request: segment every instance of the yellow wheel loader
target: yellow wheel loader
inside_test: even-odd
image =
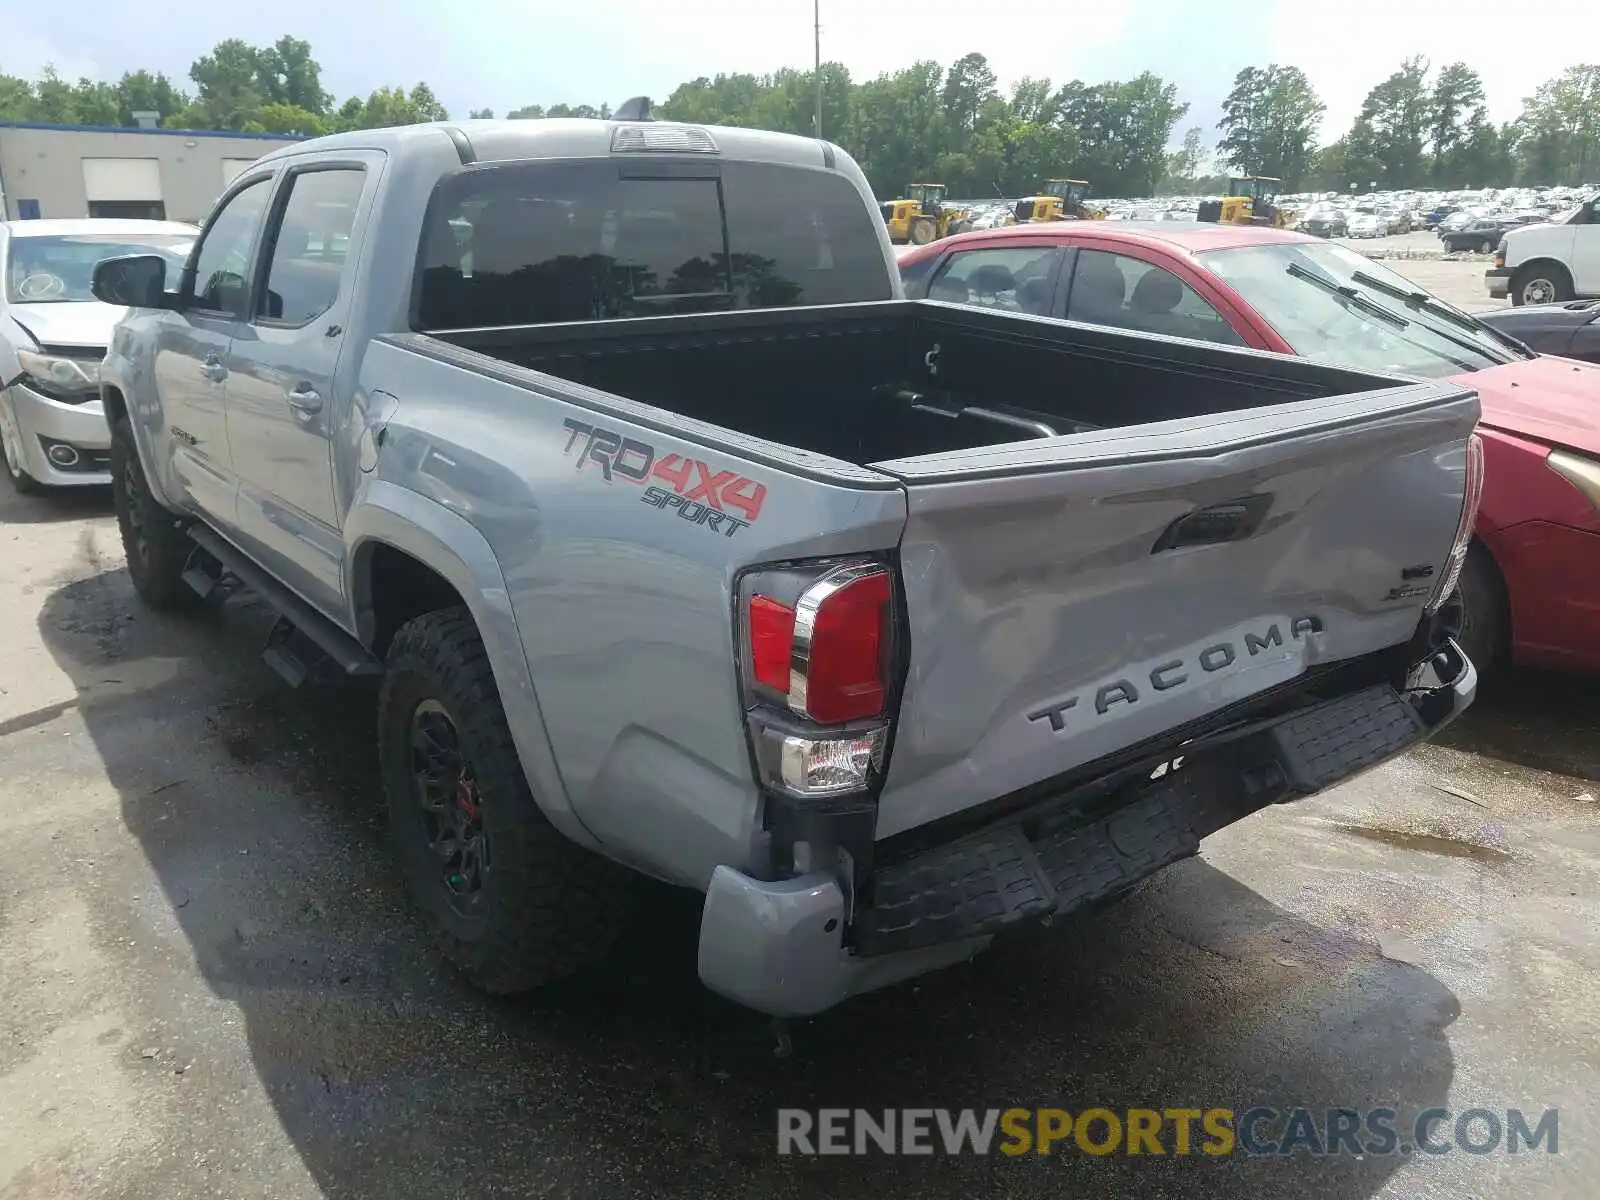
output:
[[[1233,177],[1229,182],[1229,194],[1220,199],[1202,202],[1198,208],[1197,219],[1204,222],[1274,227],[1283,228],[1289,225],[1293,215],[1276,205],[1281,179],[1261,176]]]
[[[946,186],[942,184],[915,183],[906,188],[906,198],[881,203],[881,208],[892,242],[924,245],[941,238],[970,230],[973,226],[968,210],[952,208],[945,203]]]
[[[1051,179],[1041,194],[1019,199],[1007,224],[1040,223],[1064,220],[1082,220],[1105,219],[1106,213],[1097,207],[1088,204],[1089,182],[1082,180]]]

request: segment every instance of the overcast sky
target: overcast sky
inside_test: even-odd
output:
[[[171,0],[160,11],[123,0],[7,2],[0,71],[33,77],[49,62],[65,76],[115,79],[125,70],[147,67],[184,81],[191,61],[228,35],[265,45],[285,32],[310,40],[327,88],[340,99],[387,84],[429,83],[454,116],[485,105],[500,113],[527,103],[616,103],[638,93],[662,100],[678,82],[701,75],[811,65],[813,0],[639,0],[621,5],[569,0],[275,0],[262,6]],[[1222,100],[1238,68],[1275,62],[1301,66],[1328,105],[1324,141],[1343,134],[1368,90],[1410,53],[1423,53],[1436,67],[1461,59],[1482,73],[1493,118],[1510,119],[1538,84],[1592,50],[1592,3],[1549,0],[1516,12],[1502,5],[1443,5],[1415,0],[1258,0],[1240,7],[1192,0],[1106,0],[1009,6],[965,0],[920,0],[910,7],[873,0],[822,0],[823,58],[843,61],[858,80],[929,57],[945,64],[972,50],[984,53],[1004,86],[1025,74],[1096,82],[1152,70],[1176,82],[1192,109],[1173,136],[1198,123],[1212,142]]]

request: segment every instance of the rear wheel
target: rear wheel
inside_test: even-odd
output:
[[[1509,636],[1509,607],[1505,587],[1498,569],[1486,549],[1475,541],[1470,546],[1458,586],[1462,610],[1460,644],[1482,679],[1488,679],[1503,661]]]
[[[1490,240],[1486,239],[1479,244],[1479,252],[1486,254],[1493,253],[1496,243]]]
[[[127,417],[116,418],[111,425],[110,464],[114,506],[131,581],[142,601],[157,609],[171,609],[199,603],[199,596],[180,578],[193,546],[184,532],[185,521],[159,503],[151,493]]]
[[[481,989],[502,994],[529,990],[573,973],[603,957],[622,928],[633,881],[622,868],[574,844],[546,821],[533,797],[514,746],[482,640],[467,610],[456,607],[419,616],[398,631],[388,652],[379,710],[379,755],[397,853],[410,890],[428,918],[443,954]]]
[[[936,222],[931,218],[923,217],[913,221],[909,230],[909,239],[912,244],[920,246],[929,244],[937,238]]]
[[[1538,263],[1526,266],[1518,270],[1513,279],[1510,290],[1512,303],[1516,306],[1564,302],[1573,298],[1573,288],[1567,273],[1558,264]]]

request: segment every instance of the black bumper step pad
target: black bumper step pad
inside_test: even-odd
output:
[[[902,861],[881,866],[874,874],[871,906],[860,915],[855,928],[857,953],[875,955],[914,949],[961,938],[989,935],[1053,913],[1063,914],[1112,898],[1168,865],[1197,853],[1201,839],[1266,804],[1321,790],[1389,758],[1420,740],[1426,730],[1417,712],[1390,686],[1380,685],[1310,708],[1221,748],[1222,761],[1186,763],[1151,783],[1133,801],[1088,823],[1070,806],[1044,816],[1016,818]]]
[[[883,867],[874,877],[874,902],[857,924],[857,950],[868,955],[907,950],[960,938],[991,934],[1052,913],[1064,913],[1118,894],[1164,866],[1197,852],[1200,838],[1195,822],[1203,811],[1181,771],[1153,785],[1144,796],[1098,821],[1068,827],[1064,820],[1044,829],[1032,843],[1017,823],[964,838],[907,861]]]
[[[904,862],[883,868],[874,878],[874,902],[857,924],[857,948],[863,954],[884,953],[989,933],[1049,914],[1055,909],[1054,892],[1020,827],[1005,826],[955,841]]]
[[[1424,737],[1425,726],[1417,711],[1390,686],[1380,685],[1319,705],[1271,727],[1275,755],[1294,791],[1309,794],[1326,788],[1397,754]]]

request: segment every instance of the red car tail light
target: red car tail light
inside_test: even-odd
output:
[[[897,637],[892,570],[881,561],[861,559],[778,566],[748,574],[741,587],[744,665],[743,675],[752,745],[765,783],[796,795],[831,795],[867,789],[882,764],[892,692]]]
[[[1482,496],[1484,468],[1484,456],[1481,436],[1472,432],[1467,440],[1463,505],[1455,536],[1444,571],[1427,609],[1433,612],[1447,599],[1457,586],[1470,545]]]

